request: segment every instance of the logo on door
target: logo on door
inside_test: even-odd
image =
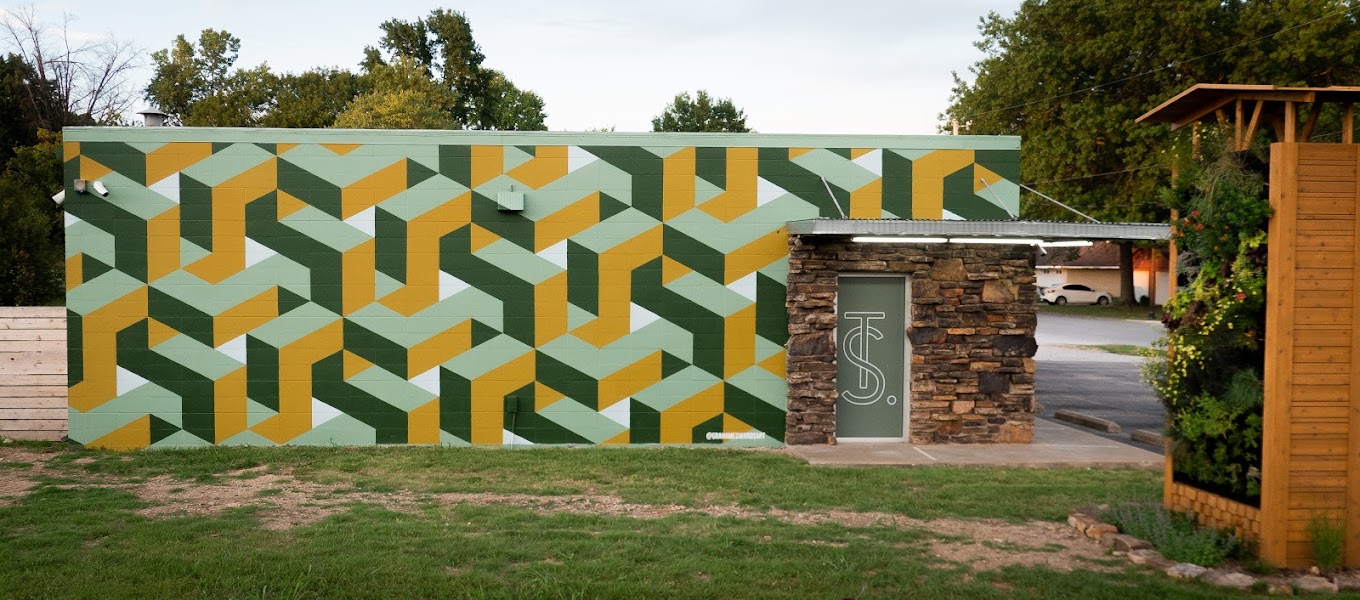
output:
[[[846,357],[858,371],[857,386],[845,385],[839,396],[854,405],[863,406],[872,405],[882,399],[886,386],[886,381],[883,371],[871,362],[870,353],[870,341],[883,339],[882,331],[872,325],[871,321],[883,320],[887,316],[882,312],[846,312],[841,316],[855,324],[846,333],[842,341]],[[887,395],[886,399],[887,405],[895,405],[897,401],[896,395]]]

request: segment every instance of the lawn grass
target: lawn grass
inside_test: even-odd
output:
[[[754,508],[815,509],[829,508],[891,512],[915,518],[995,518],[1011,520],[1062,520],[1075,507],[1112,498],[1142,499],[1158,497],[1160,474],[1148,471],[1061,469],[1009,469],[976,467],[886,468],[811,468],[779,451],[669,447],[665,448],[558,448],[505,449],[413,447],[359,448],[296,447],[270,448],[214,447],[125,453],[89,451],[63,453],[48,464],[61,472],[147,477],[164,474],[202,482],[216,481],[226,472],[263,466],[272,470],[286,468],[292,476],[327,483],[346,481],[365,491],[530,493],[535,495],[614,494],[629,502],[653,504],[735,504]]]
[[[1160,486],[1159,473],[1133,470],[948,468],[811,468],[778,452],[680,448],[495,450],[419,448],[215,448],[135,452],[60,451],[47,461],[48,479],[14,504],[0,508],[0,589],[5,597],[198,598],[468,597],[473,598],[1129,598],[1216,598],[1220,591],[1129,567],[1121,560],[1091,565],[1107,570],[1059,572],[1041,566],[979,571],[932,556],[928,546],[937,535],[925,529],[809,524],[685,513],[656,518],[542,512],[518,506],[418,503],[406,513],[362,503],[310,525],[282,531],[264,528],[253,506],[208,515],[149,518],[136,513],[145,503],[127,490],[97,486],[106,481],[167,475],[187,480],[230,484],[246,468],[377,490],[619,495],[632,502],[882,511],[929,518],[1062,519],[1071,508],[1117,499],[1156,500]]]
[[[1082,305],[1070,304],[1061,306],[1048,304],[1041,301],[1038,304],[1040,312],[1045,313],[1075,316],[1110,318],[1133,320],[1160,320],[1162,312],[1162,306],[1142,306],[1128,307],[1116,302],[1106,306],[1094,305]]]
[[[1151,351],[1151,348],[1128,344],[1103,344],[1099,345],[1085,345],[1080,347],[1115,354],[1131,356],[1144,356]]]

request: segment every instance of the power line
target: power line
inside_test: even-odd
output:
[[[1083,176],[1027,182],[1024,185],[1032,186],[1047,183],[1054,183],[1081,180],[1140,171],[1157,168],[1166,168],[1160,165],[1147,166],[1107,172]]]
[[[958,117],[959,120],[964,121],[977,117],[1052,101],[1079,94],[1086,93],[1163,71],[1237,49],[1244,46],[1299,28],[1350,12],[1360,7],[1356,5],[1331,13],[1310,21],[1282,29],[1276,32],[1245,41],[1229,47],[1181,61],[1174,62],[1161,67],[1108,82],[1050,97]]]

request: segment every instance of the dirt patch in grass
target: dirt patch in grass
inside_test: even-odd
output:
[[[509,493],[416,493],[408,490],[372,491],[357,489],[347,482],[321,483],[299,479],[291,473],[260,466],[221,474],[213,483],[194,482],[163,475],[143,479],[65,472],[60,475],[80,481],[62,487],[108,487],[129,490],[150,505],[137,512],[152,519],[181,515],[210,515],[237,508],[254,507],[263,527],[273,530],[286,530],[311,524],[362,503],[402,512],[416,513],[430,506],[487,505],[510,506],[541,512],[652,519],[684,514],[757,520],[770,519],[793,525],[837,525],[853,529],[885,528],[928,531],[939,537],[910,547],[925,549],[939,560],[968,566],[973,571],[987,571],[1011,565],[1030,566],[1042,565],[1059,571],[1103,569],[1092,562],[1107,558],[1102,547],[1076,535],[1070,527],[1050,522],[1011,523],[997,520],[915,519],[892,513],[822,510],[757,509],[728,504],[709,503],[703,506],[633,503],[614,495],[593,493],[549,496]],[[15,468],[0,468],[0,506],[14,503],[36,485],[37,478],[53,473],[45,464],[53,454],[0,447],[0,462],[10,462]],[[845,542],[812,540],[799,543],[843,547]]]

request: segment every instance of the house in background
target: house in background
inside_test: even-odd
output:
[[[1111,242],[1098,242],[1091,246],[1079,248],[1053,248],[1038,257],[1036,264],[1036,285],[1041,288],[1068,283],[1077,283],[1118,296],[1120,291],[1119,268],[1119,245]],[[1169,264],[1166,249],[1134,248],[1134,285],[1142,295],[1148,295],[1156,305],[1164,304],[1169,297]]]

